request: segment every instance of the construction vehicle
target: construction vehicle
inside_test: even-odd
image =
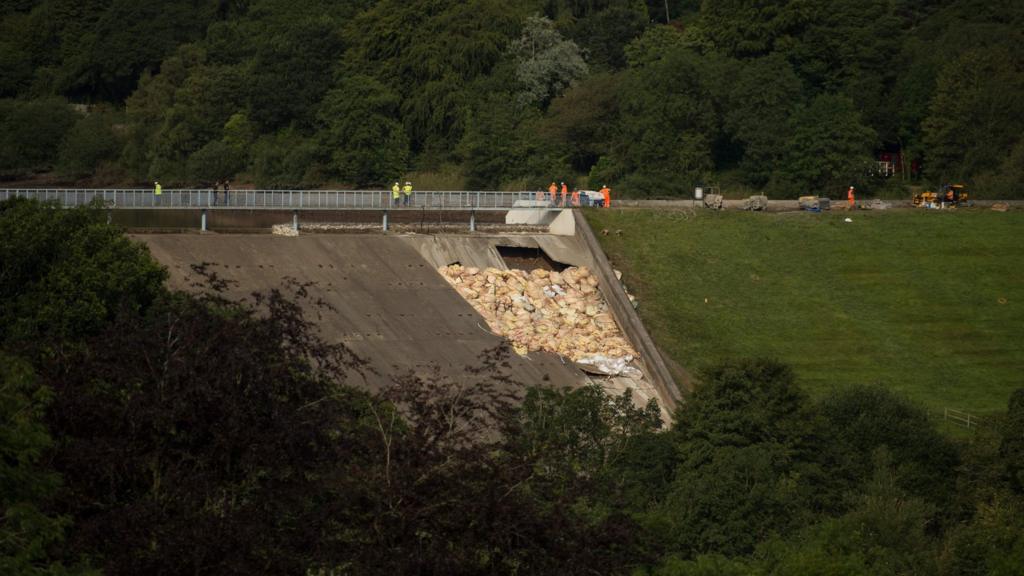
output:
[[[969,198],[969,194],[964,184],[944,184],[939,192],[927,191],[914,194],[912,198],[913,205],[917,207],[928,208],[939,208],[965,206],[971,205]]]

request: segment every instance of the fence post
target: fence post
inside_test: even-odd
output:
[[[470,223],[469,228],[470,232],[475,232],[476,230],[475,214],[475,210],[472,210],[470,216]]]
[[[207,212],[206,208],[201,208],[201,231],[206,233],[207,229]]]
[[[383,219],[382,224],[383,232],[387,232],[388,230],[388,210],[385,209],[383,212]]]
[[[299,227],[298,214],[298,210],[293,210],[293,219],[292,226],[293,230],[298,231]]]

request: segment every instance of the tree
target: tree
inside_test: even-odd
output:
[[[323,162],[320,149],[315,141],[304,136],[295,130],[291,129],[262,136],[253,145],[252,171],[257,186],[270,189],[279,188],[308,188],[316,186],[323,181]]]
[[[746,181],[755,186],[762,187],[770,181],[774,170],[783,162],[791,142],[791,127],[787,121],[791,113],[803,100],[803,85],[789,64],[780,57],[771,56],[749,61],[738,67],[735,74],[730,76],[724,91],[722,108],[723,126],[728,135],[742,146],[742,155],[738,165]]]
[[[612,146],[612,152],[600,160],[591,172],[592,181],[621,182],[620,187],[629,194],[639,196],[684,194],[692,189],[692,184],[705,178],[712,169],[711,146],[718,133],[718,123],[709,91],[708,76],[719,62],[713,59],[704,59],[687,49],[676,49],[649,64],[633,70],[623,79],[623,89],[619,95],[620,115],[618,137]]]
[[[89,176],[95,173],[100,164],[117,161],[123,147],[123,140],[114,130],[113,125],[116,120],[115,114],[104,111],[95,111],[80,119],[68,133],[61,146],[57,165],[58,171],[68,176],[77,177]]]
[[[402,125],[396,119],[400,98],[383,84],[368,76],[355,76],[341,81],[337,87],[328,92],[320,106],[317,116],[321,129],[319,133],[320,145],[331,159],[328,166],[332,173],[343,180],[360,186],[381,185],[406,171],[409,142]]]
[[[0,226],[5,232],[5,241],[0,244],[0,260],[5,264],[0,278],[0,343],[39,353],[61,349],[63,344],[76,342],[100,329],[124,310],[144,310],[162,292],[166,271],[152,259],[142,245],[123,236],[120,231],[107,225],[105,213],[96,206],[68,209],[23,199],[13,199],[0,203]]]
[[[522,36],[510,44],[509,53],[516,63],[516,79],[520,86],[518,96],[523,104],[536,105],[545,109],[549,103],[576,80],[585,76],[588,72],[588,66],[584,61],[580,50],[574,42],[562,38],[551,21],[544,17],[534,16],[527,19],[524,24]]]
[[[44,456],[52,445],[52,440],[43,422],[44,409],[53,400],[51,391],[37,383],[31,367],[25,362],[0,351],[0,456],[0,526],[0,570],[5,574],[24,576],[60,575],[70,573],[50,552],[62,542],[69,520],[48,512],[60,484],[60,477],[44,464]]]
[[[339,29],[331,19],[307,15],[284,26],[271,28],[263,32],[270,37],[256,45],[256,58],[253,64],[249,97],[249,108],[252,120],[258,124],[264,132],[270,132],[294,125],[303,128],[310,128],[316,120],[317,105],[330,88],[332,64],[344,46]]]
[[[231,303],[214,293],[197,296],[175,294],[163,296],[144,312],[125,311],[85,343],[87,347],[62,357],[42,370],[44,380],[56,390],[47,422],[58,443],[53,463],[66,480],[58,498],[75,522],[68,551],[101,559],[106,575],[158,572],[184,575],[202,569],[224,574],[261,572],[288,573],[303,572],[339,555],[327,536],[328,528],[344,517],[334,515],[335,503],[345,498],[348,475],[338,475],[339,463],[360,461],[358,433],[349,432],[363,415],[365,396],[342,386],[345,373],[360,362],[342,347],[325,345],[315,338],[297,303],[274,291],[253,303]]]
[[[1018,494],[1024,494],[1024,389],[1017,389],[1012,395],[1009,401],[1006,421],[1003,427],[1002,438],[999,448],[999,454],[1005,466],[1005,473],[1011,487]]]
[[[812,512],[827,505],[835,496],[822,467],[828,461],[817,438],[822,430],[819,419],[795,383],[790,368],[772,361],[742,361],[713,366],[704,373],[701,385],[678,411],[672,435],[676,438],[679,465],[663,504],[652,512],[650,520],[670,551],[684,558],[704,554],[738,555],[752,552],[758,543],[774,535],[790,533],[812,517]]]
[[[785,161],[775,173],[780,187],[784,187],[788,196],[793,197],[806,194],[826,195],[830,191],[839,191],[852,184],[860,184],[866,180],[873,149],[877,141],[877,134],[862,123],[861,118],[852,101],[842,95],[819,95],[807,105],[801,107],[790,117],[789,128],[792,138]]]
[[[61,145],[68,132],[79,118],[65,102],[59,99],[44,99],[32,101],[0,100],[0,176],[10,177],[23,175],[36,171],[45,171],[51,169],[56,162]]]
[[[1024,73],[1019,71],[1019,59],[1015,60],[1007,50],[998,48],[971,50],[947,65],[939,76],[936,93],[931,103],[928,116],[922,126],[927,156],[927,172],[931,178],[943,182],[968,178],[999,165],[1008,154],[1024,129]]]
[[[955,476],[949,473],[959,465],[958,453],[953,444],[936,430],[924,410],[892,392],[879,387],[854,387],[834,392],[821,403],[821,411],[831,430],[839,467],[834,471],[853,481],[869,477],[877,463],[873,461],[877,451],[884,448],[891,457],[891,463],[887,464],[892,473],[892,480],[899,489],[935,506],[941,506],[953,500],[956,491]]]
[[[469,186],[496,189],[507,183],[547,177],[553,173],[558,173],[558,156],[555,144],[538,135],[538,111],[521,103],[512,92],[489,92],[478,99],[467,119],[463,137],[457,149],[463,165]]]
[[[601,70],[615,70],[623,68],[626,64],[624,48],[628,43],[642,34],[651,20],[647,7],[642,0],[610,0],[603,9],[594,11],[575,20],[566,33],[585,52],[588,66]]]
[[[619,111],[618,96],[621,89],[622,75],[595,74],[581,80],[569,88],[559,97],[553,100],[544,118],[537,126],[536,139],[542,142],[551,143],[555,149],[563,152],[572,168],[579,173],[588,173],[600,157],[611,153],[611,144],[616,138]]]
[[[196,183],[211,183],[215,181],[232,178],[246,167],[246,159],[242,151],[220,140],[216,140],[208,143],[189,157],[187,170],[190,179]]]

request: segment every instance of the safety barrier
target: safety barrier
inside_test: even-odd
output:
[[[65,207],[83,206],[95,202],[112,209],[170,209],[193,208],[216,209],[376,210],[399,210],[405,208],[436,210],[507,210],[511,208],[550,208],[551,204],[535,201],[537,192],[457,191],[417,191],[411,195],[407,206],[402,197],[396,204],[390,190],[232,190],[227,193],[205,189],[163,189],[161,195],[156,195],[153,189],[113,189],[35,188],[31,189],[0,189],[0,201],[13,197],[23,197],[56,202]]]

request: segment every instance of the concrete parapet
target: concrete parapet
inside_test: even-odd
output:
[[[683,401],[682,395],[660,353],[634,308],[620,282],[616,276],[588,222],[582,214],[573,210],[578,237],[593,257],[593,270],[600,282],[600,288],[609,307],[630,342],[641,356],[640,360],[644,367],[647,378],[652,382],[659,395],[663,410],[673,413],[678,404]]]

